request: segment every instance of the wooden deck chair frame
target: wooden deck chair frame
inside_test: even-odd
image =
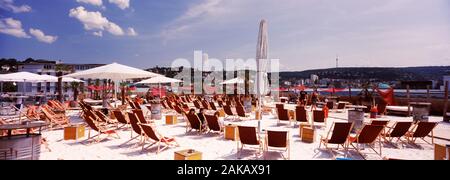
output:
[[[187,118],[186,125],[186,133],[191,131],[194,130],[194,129],[192,126],[191,121],[198,121],[199,125],[199,129],[196,129],[195,130],[198,130],[199,135],[200,134],[204,131],[203,130],[202,122],[201,121],[197,115],[198,114],[186,114],[186,120]]]
[[[218,132],[219,135],[223,133],[224,132],[224,128],[223,125],[220,124],[218,116],[216,112],[215,115],[205,115],[205,119],[207,123],[206,123],[208,127],[209,131],[207,132]],[[216,129],[218,128],[219,130]]]
[[[383,138],[385,142],[389,142],[390,144],[394,145],[393,141],[396,137],[397,139],[396,143],[398,143],[400,140],[402,143],[406,143],[406,141],[403,141],[401,138],[405,136],[405,135],[409,130],[412,127],[413,123],[411,122],[396,122],[394,126],[393,127],[387,126],[386,125],[387,132],[386,130],[384,134],[382,134],[382,138]],[[393,138],[392,135],[393,133],[399,135],[395,135]],[[398,132],[399,131],[401,132]]]
[[[291,125],[292,121],[289,115],[289,110],[282,108],[277,108],[277,124],[280,124],[281,121],[287,122],[285,121],[289,122],[289,125]],[[283,113],[281,116],[280,113]]]
[[[241,153],[241,151],[244,149],[245,145],[254,146],[258,146],[258,152],[254,155],[258,155],[264,152],[264,148],[263,143],[261,139],[259,133],[258,135],[256,127],[242,126],[238,126],[237,131],[238,136],[237,137],[237,157],[239,160]],[[240,130],[249,130],[250,128],[254,128],[254,131],[256,136],[256,140],[257,144],[250,144],[242,143],[241,135],[245,133],[240,132],[242,131]],[[247,136],[244,137],[248,138]]]
[[[237,119],[237,115],[233,113],[231,106],[227,105],[224,105],[223,108],[225,115],[224,120],[231,119],[228,117],[233,117],[232,120],[236,120]]]
[[[287,156],[284,156],[284,154],[282,152],[280,153],[285,160],[290,160],[290,132],[288,131],[274,131],[268,130],[265,138],[264,149],[265,153],[267,153],[270,149],[268,148],[276,149],[274,150],[281,151],[281,150],[287,153]],[[284,147],[282,147],[270,146],[269,140],[270,136],[273,133],[286,133],[286,143]],[[266,157],[264,154],[264,159],[266,159]]]
[[[104,126],[102,126],[96,123],[92,116],[86,115],[84,116],[84,120],[88,125],[88,138],[84,141],[81,143],[84,144],[89,145],[93,143],[98,143],[110,137],[114,137],[111,135],[116,134],[114,135],[118,136],[113,138],[120,139],[120,137],[117,133],[116,130],[110,129],[108,129]],[[97,135],[91,137],[91,130],[97,132]],[[103,134],[106,134],[107,136],[103,138],[101,138],[102,133]],[[89,140],[93,140],[94,141],[86,144],[85,142],[91,141]]]
[[[434,130],[438,124],[439,123],[433,122],[419,122],[415,124],[414,124],[411,131],[407,132],[405,136],[408,142],[408,143],[415,144],[417,139],[421,139],[428,144],[434,144]],[[429,131],[426,129],[424,129],[428,131],[428,134],[424,136],[418,137],[414,137],[416,132],[421,128],[424,126],[426,126],[428,125],[431,130]],[[425,137],[429,136],[430,132],[431,134],[431,139],[432,139],[431,143],[425,140]],[[420,124],[426,124],[424,125],[420,126],[422,125]],[[424,127],[426,128],[428,127]]]
[[[158,154],[162,151],[170,147],[179,147],[180,145],[176,142],[174,138],[163,137],[157,136],[159,135],[152,125],[146,124],[140,124],[140,126],[141,126],[144,138],[144,141],[148,141],[151,140],[152,142],[151,144],[146,147],[145,148],[145,143],[142,144],[142,150],[140,151],[143,151],[148,148],[156,144],[158,148],[156,154]],[[165,146],[162,148],[161,149],[162,142]]]
[[[341,145],[347,155],[349,145],[348,138],[354,125],[354,123],[340,122],[335,122],[330,128],[325,137],[321,135],[320,140],[319,149],[321,149],[321,145],[323,144],[324,145],[326,150],[330,151],[334,158],[336,158],[336,156],[333,151],[333,150],[337,150],[341,149],[339,148]],[[340,137],[334,137],[337,136],[336,133],[342,133],[342,130],[345,130],[343,134],[345,135],[344,142],[342,143],[329,142],[335,138],[342,138]],[[337,148],[333,149],[328,146],[330,144],[337,144]],[[335,129],[338,124],[341,129]]]
[[[350,141],[349,143],[357,152],[363,159],[366,159],[364,155],[363,155],[359,146],[361,144],[367,145],[371,149],[377,154],[381,157],[382,157],[382,145],[380,139],[378,138],[381,134],[384,127],[383,126],[371,125],[364,125],[360,132],[359,131],[354,139],[354,141]],[[368,126],[369,130],[371,130],[370,128],[376,129],[374,128],[379,128],[379,132],[378,133],[372,142],[368,143],[359,143],[359,141],[361,134],[366,133],[364,132],[367,128]],[[379,152],[376,150],[374,144],[375,144],[378,139],[379,151]],[[358,144],[355,147],[354,143]]]
[[[236,113],[236,119],[241,120],[245,120],[250,118],[250,115],[246,112],[244,107],[242,106],[237,106],[235,107]]]

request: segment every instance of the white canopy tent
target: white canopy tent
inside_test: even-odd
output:
[[[25,83],[29,82],[33,83],[38,82],[44,82],[45,80],[45,78],[40,75],[28,72],[19,72],[15,73],[12,73],[8,74],[0,75],[0,81],[3,82],[23,82],[23,94],[25,94]],[[2,86],[2,90],[3,92],[3,88]]]
[[[138,82],[135,84],[158,84],[158,86],[160,89],[160,85],[166,83],[178,83],[182,82],[181,80],[170,78],[163,76],[158,76],[149,79]],[[159,90],[160,94],[160,98],[161,96],[161,91]]]
[[[160,76],[162,75],[158,74],[139,69],[131,67],[116,63],[111,63],[113,64],[106,65],[75,73],[64,76],[67,77],[79,78],[90,79],[110,79],[114,81],[120,81],[130,79],[142,78],[146,78]]]
[[[44,77],[45,81],[43,82],[58,82],[58,77],[49,75],[42,75],[40,76]],[[81,83],[84,82],[84,81],[77,79],[69,77],[63,77],[62,80],[62,82],[77,82]]]
[[[65,77],[81,78],[88,79],[109,79],[115,82],[115,87],[117,93],[117,89],[119,81],[122,81],[130,79],[144,78],[148,78],[153,77],[162,76],[162,75],[150,72],[140,69],[131,67],[116,63],[106,65],[79,72],[67,75]],[[124,102],[123,97],[122,98],[122,102]],[[103,106],[106,106],[105,102]]]

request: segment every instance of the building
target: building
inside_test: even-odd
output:
[[[27,59],[17,65],[17,71],[22,72],[28,72],[43,75],[49,75],[56,76],[59,71],[64,75],[97,67],[104,65],[105,64],[66,64],[59,61],[35,60],[31,59]],[[56,87],[57,83],[44,82],[42,83],[27,83],[25,86],[25,92],[30,93],[36,93],[41,91],[53,94],[57,91]],[[64,94],[72,95],[72,91],[70,87],[70,83],[63,83],[63,90]],[[22,83],[17,83],[18,87],[18,92],[23,92],[23,87]]]
[[[449,84],[449,89],[450,87],[450,75],[448,76],[443,76],[443,84],[440,89],[443,91],[445,90],[445,83],[448,82]]]

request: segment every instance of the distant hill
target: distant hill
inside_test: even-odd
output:
[[[295,72],[281,72],[280,74],[281,80],[304,79],[309,79],[311,74],[317,74],[321,79],[325,78],[334,79],[358,79],[365,80],[394,81],[416,81],[431,80],[442,81],[442,77],[445,75],[450,75],[450,66],[427,66],[425,67],[407,67],[403,68],[381,67],[354,67],[338,68],[324,69],[310,70]]]

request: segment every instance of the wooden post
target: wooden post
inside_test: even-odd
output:
[[[444,91],[445,89],[444,100],[444,104],[443,117],[445,122],[448,122],[450,119],[450,118],[445,116],[447,116],[448,103],[449,87],[449,81],[446,81],[445,84],[444,89],[445,87]]]
[[[427,85],[427,102],[430,102],[430,85]]]
[[[407,90],[406,94],[407,92],[406,96],[407,94],[407,102],[408,106],[407,104],[408,108],[408,116],[410,116],[411,109],[410,104],[410,85],[408,85],[410,84],[406,85]]]

